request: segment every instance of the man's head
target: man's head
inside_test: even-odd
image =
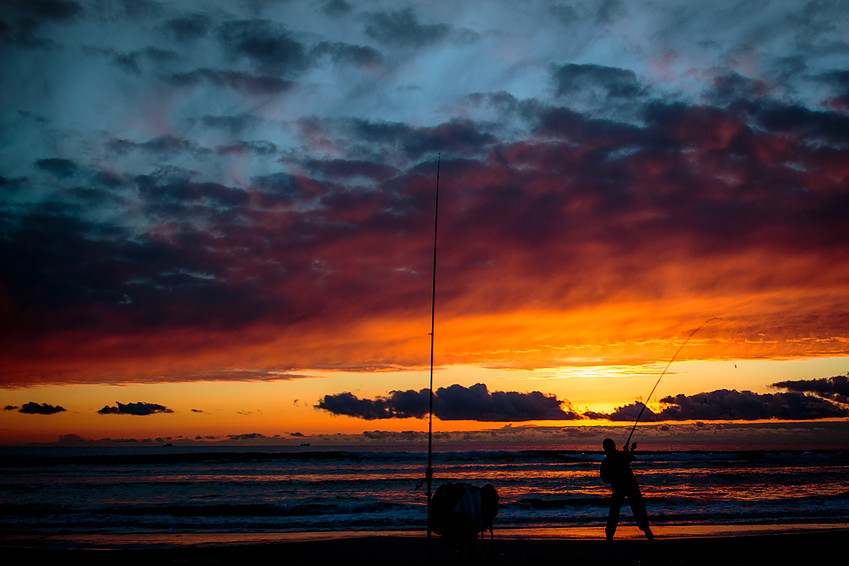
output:
[[[609,438],[605,438],[602,443],[603,449],[607,452],[611,452],[616,450],[616,446],[615,442],[611,439]]]

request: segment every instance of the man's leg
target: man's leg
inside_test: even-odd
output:
[[[607,540],[612,540],[617,527],[622,502],[624,498],[624,494],[617,491],[612,492],[610,507],[605,531]]]
[[[635,486],[628,498],[637,526],[643,531],[649,540],[653,540],[654,537],[651,531],[647,515],[645,504],[640,491],[638,487]]]

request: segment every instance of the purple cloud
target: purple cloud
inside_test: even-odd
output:
[[[112,414],[129,415],[144,416],[161,413],[174,413],[171,409],[159,404],[143,402],[128,403],[124,404],[117,402],[115,407],[105,406],[97,412],[99,414]]]
[[[32,414],[49,415],[67,411],[63,407],[51,405],[46,403],[42,404],[33,402],[29,402],[22,405],[18,412],[26,414]]]
[[[772,387],[786,389],[792,392],[809,393],[822,397],[843,403],[849,403],[849,375],[839,375],[834,377],[804,380],[790,380],[774,383],[773,382]]]
[[[457,384],[437,389],[434,393],[434,415],[443,420],[499,421],[512,422],[535,420],[572,420],[580,418],[567,404],[567,411],[562,408],[564,402],[551,395],[547,395],[537,391],[527,393],[494,391],[490,392],[485,384],[479,383],[467,388]],[[315,407],[339,415],[346,415],[368,420],[394,418],[424,418],[429,412],[429,394],[427,389],[419,390],[393,391],[387,396],[361,400],[350,392],[324,396]]]
[[[679,394],[662,398],[663,409],[656,413],[646,408],[641,418],[642,422],[697,420],[707,421],[720,420],[757,420],[780,419],[813,420],[831,418],[843,418],[849,416],[849,409],[823,399],[799,393],[758,394],[753,392],[722,389],[693,395]],[[634,421],[642,408],[642,403],[634,403],[617,409],[611,413],[588,413],[584,415],[590,418],[620,421]]]

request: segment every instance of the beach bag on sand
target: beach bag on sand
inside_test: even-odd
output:
[[[481,488],[465,483],[448,483],[441,485],[431,499],[430,508],[431,529],[436,534],[441,536],[443,541],[449,546],[455,547],[475,539],[478,535],[488,529],[492,532],[493,519],[497,515],[498,493],[490,483]]]

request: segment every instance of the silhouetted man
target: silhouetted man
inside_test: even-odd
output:
[[[608,437],[602,442],[606,455],[601,464],[601,477],[604,482],[610,484],[612,489],[611,503],[606,526],[606,540],[612,540],[618,524],[620,509],[624,499],[628,498],[637,525],[650,541],[654,538],[650,528],[644,503],[635,477],[630,467],[630,463],[635,459],[633,454],[636,444],[630,446],[626,444],[621,452],[617,450],[615,442]]]

